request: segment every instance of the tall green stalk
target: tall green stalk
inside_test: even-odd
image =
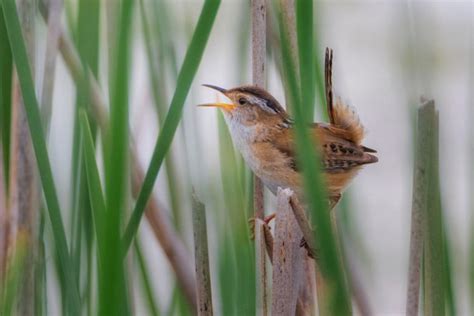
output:
[[[101,292],[100,300],[99,313],[103,315],[124,315],[129,313],[128,300],[121,249],[121,238],[120,234],[128,198],[128,185],[129,179],[128,172],[129,140],[128,142],[129,109],[128,105],[129,93],[128,83],[130,76],[130,53],[131,47],[130,42],[133,17],[133,0],[123,0],[117,27],[116,53],[111,63],[115,66],[111,80],[110,130],[107,139],[108,145],[106,153],[106,184],[105,188],[106,204],[106,214],[101,222],[103,226],[105,244],[104,265],[100,278],[105,287]]]
[[[347,315],[351,313],[351,304],[345,279],[344,270],[338,251],[338,246],[335,234],[332,228],[327,200],[327,194],[321,174],[322,167],[319,152],[315,149],[314,138],[309,136],[307,111],[305,107],[311,100],[310,85],[303,84],[298,88],[295,67],[291,61],[290,45],[281,16],[279,17],[280,27],[282,55],[284,74],[287,78],[289,96],[288,98],[293,106],[295,118],[295,127],[298,163],[302,167],[306,201],[309,205],[309,211],[314,229],[314,235],[319,247],[319,264],[324,277],[329,281],[328,305],[330,309],[330,313],[336,315]],[[305,11],[312,7],[308,0],[297,7],[297,26],[298,38],[303,39],[297,42],[299,51],[308,49],[312,51],[312,43],[308,44],[305,40],[305,34],[312,34],[312,20]],[[300,53],[302,57],[300,69],[311,72],[314,68],[313,62],[304,53]],[[302,74],[303,78],[314,78],[314,75]]]

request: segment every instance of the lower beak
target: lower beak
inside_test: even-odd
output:
[[[230,112],[235,109],[235,105],[227,103],[223,103],[217,102],[219,103],[215,103],[201,104],[197,106],[206,107],[217,107],[222,109],[228,112]]]

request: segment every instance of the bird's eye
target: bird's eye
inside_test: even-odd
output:
[[[247,100],[244,98],[240,98],[238,101],[240,105],[244,105],[247,104]]]

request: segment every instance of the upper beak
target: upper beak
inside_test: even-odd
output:
[[[197,106],[208,107],[218,107],[228,112],[230,112],[235,109],[236,106],[233,104],[229,103],[215,102],[217,103],[213,103],[201,104]],[[203,84],[203,86],[213,89],[220,92],[225,95],[226,95],[227,91],[226,89],[216,86],[207,84]]]
[[[226,95],[227,89],[222,88],[220,87],[208,84],[203,84],[203,86],[216,90],[220,92],[225,95]]]

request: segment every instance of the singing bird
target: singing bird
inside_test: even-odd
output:
[[[204,86],[218,91],[230,99],[233,103],[212,103],[200,105],[222,108],[234,144],[242,155],[246,163],[273,194],[277,193],[278,187],[291,189],[304,200],[302,184],[302,175],[296,162],[296,150],[294,124],[286,111],[272,95],[263,89],[252,85],[240,86],[229,90],[212,85],[205,84]],[[329,198],[330,210],[334,207],[340,199],[343,191],[357,172],[363,165],[377,162],[378,158],[372,154],[377,152],[361,144],[364,136],[364,128],[354,110],[342,102],[341,98],[333,96],[332,75],[332,68],[333,56],[332,50],[326,48],[325,63],[325,89],[329,123],[312,123],[309,127],[315,146],[319,146],[319,150],[322,161],[323,172]]]

